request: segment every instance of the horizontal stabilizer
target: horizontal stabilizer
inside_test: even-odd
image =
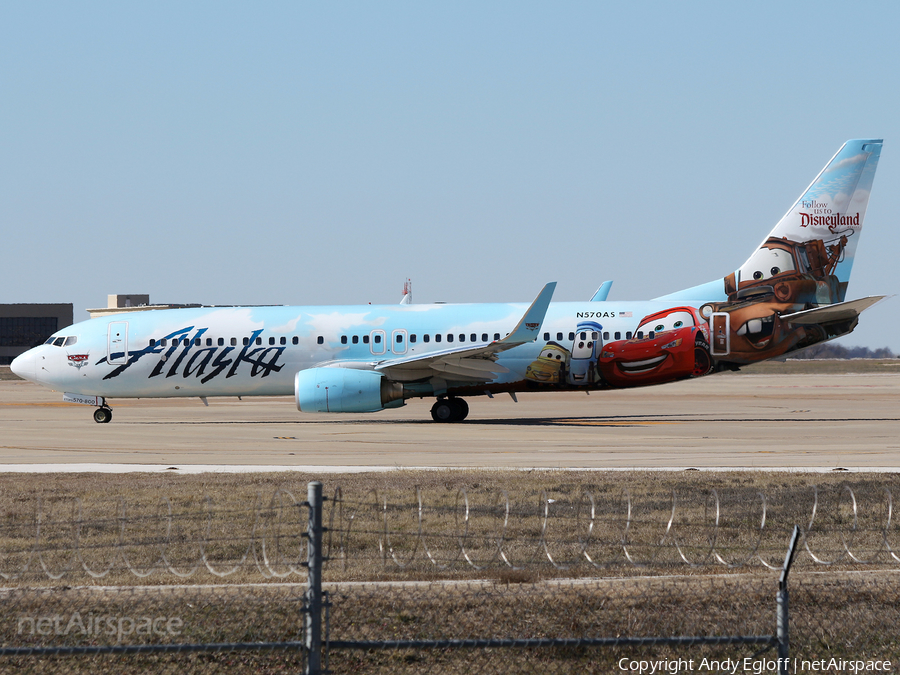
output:
[[[838,303],[785,315],[780,318],[784,321],[796,325],[817,325],[834,321],[853,319],[867,309],[885,298],[887,296],[869,296],[864,298],[846,302]]]

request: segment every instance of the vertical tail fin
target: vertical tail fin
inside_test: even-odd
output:
[[[882,140],[860,139],[847,141],[777,224],[753,255],[732,275],[725,279],[726,294],[744,294],[761,285],[777,286],[779,280],[790,280],[790,273],[819,281],[817,297],[808,299],[809,304],[826,304],[843,301],[863,223],[876,168],[881,152]],[[828,290],[821,282],[827,282]]]

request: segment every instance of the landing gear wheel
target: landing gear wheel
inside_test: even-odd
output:
[[[112,410],[106,407],[102,407],[96,409],[93,414],[94,421],[98,423],[109,423],[112,418]]]
[[[698,337],[695,341],[695,365],[690,377],[697,377],[705,375],[712,369],[712,360],[709,348],[705,340]]]
[[[465,419],[470,411],[467,402],[461,398],[451,398],[450,401],[454,405],[456,410],[455,421],[461,421]]]
[[[467,403],[462,399],[453,397],[449,398],[440,398],[436,401],[431,410],[431,414],[434,421],[439,422],[457,422],[465,419],[469,411]]]

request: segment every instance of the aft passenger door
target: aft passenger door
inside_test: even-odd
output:
[[[720,312],[722,313],[713,313],[710,318],[711,340],[710,351],[713,356],[724,356],[729,354],[730,350],[730,313]]]

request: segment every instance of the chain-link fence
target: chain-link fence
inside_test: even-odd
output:
[[[304,499],[284,489],[254,500],[226,493],[216,501],[196,495],[108,500],[102,494],[46,499],[24,494],[2,500],[0,670],[34,672],[448,672],[851,672],[855,663],[900,665],[900,583],[900,532],[894,518],[891,485],[878,484],[761,491],[734,486],[726,490],[630,490],[620,484],[565,486],[514,494],[474,489],[361,492],[347,495],[338,487],[323,498],[321,484],[311,483]],[[789,577],[784,579],[793,534],[796,553]]]

